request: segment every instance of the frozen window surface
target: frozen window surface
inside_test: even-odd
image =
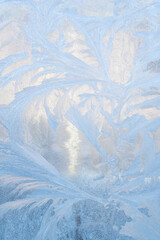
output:
[[[81,0],[58,0],[0,0],[0,197],[0,239],[5,240],[68,240],[160,240],[160,204],[159,200],[160,178],[160,82],[159,78],[160,70],[160,14],[160,5],[158,1],[152,0]]]

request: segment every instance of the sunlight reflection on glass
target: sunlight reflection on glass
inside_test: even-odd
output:
[[[76,167],[78,164],[78,155],[80,140],[77,128],[72,124],[69,122],[67,122],[67,126],[66,129],[69,134],[69,140],[68,138],[65,144],[65,146],[68,150],[69,154],[69,168],[68,166],[71,175],[75,175],[76,173]]]

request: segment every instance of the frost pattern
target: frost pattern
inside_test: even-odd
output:
[[[0,0],[0,154],[0,240],[91,240],[160,240],[160,203],[159,199],[160,179],[160,82],[159,78],[160,68],[159,45],[160,33],[160,5],[158,1],[152,0],[91,0],[66,0]]]

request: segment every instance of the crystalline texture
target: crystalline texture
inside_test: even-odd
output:
[[[159,76],[160,70],[159,42],[160,36],[160,2],[153,0],[87,0],[83,1],[73,0],[0,0],[0,159],[0,240],[130,240],[160,240],[160,204],[159,200],[160,178],[160,84]]]

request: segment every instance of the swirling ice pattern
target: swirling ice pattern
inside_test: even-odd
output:
[[[160,131],[160,62],[159,58],[160,46],[160,5],[159,1],[149,0],[91,0],[0,0],[0,154],[0,240],[127,240],[160,240],[160,234]]]

